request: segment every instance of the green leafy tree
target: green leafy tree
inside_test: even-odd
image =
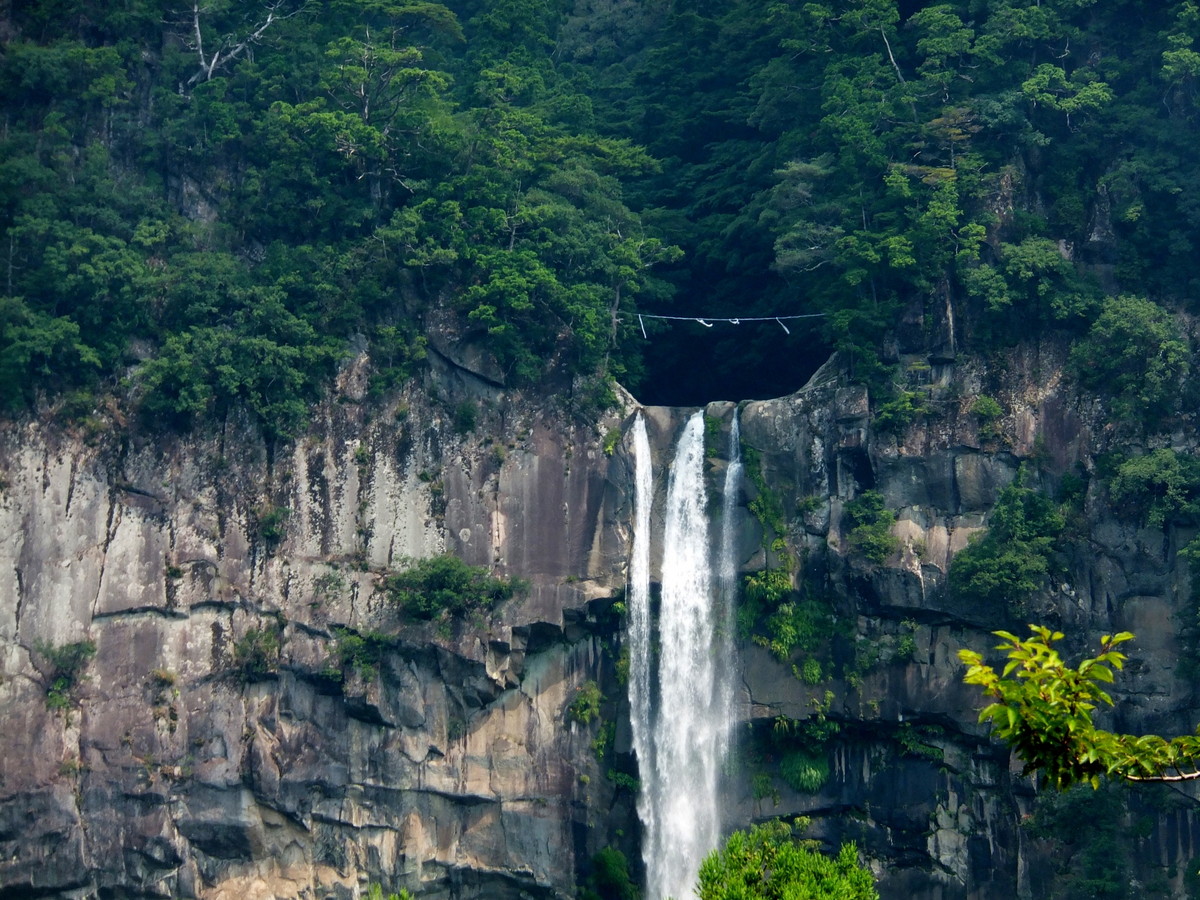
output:
[[[1112,398],[1113,413],[1117,418],[1152,423],[1174,409],[1178,399],[1179,384],[1189,369],[1189,349],[1174,320],[1168,312],[1146,299],[1130,296],[1120,296],[1105,300],[1101,313],[1084,339],[1073,347],[1071,361],[1081,381],[1086,386],[1104,392]]]
[[[588,879],[581,892],[581,900],[638,900],[640,894],[630,874],[628,861],[622,851],[613,847],[605,847],[595,854],[591,859],[592,867]]]
[[[1132,457],[1121,462],[1109,483],[1109,494],[1114,505],[1118,510],[1138,519],[1146,526],[1161,528],[1169,524],[1190,521],[1200,509],[1200,461],[1190,455],[1182,456],[1169,448],[1160,448],[1149,453]]]
[[[826,856],[796,839],[794,827],[780,821],[774,821],[732,834],[723,847],[712,852],[701,865],[697,893],[700,900],[788,900],[792,898],[810,898],[814,900],[879,900],[871,873],[859,863],[857,851],[853,844],[844,844],[835,857]]]
[[[968,667],[963,681],[979,686],[993,701],[980,712],[980,721],[990,723],[996,736],[1007,743],[1025,763],[1025,773],[1035,773],[1054,788],[1064,789],[1080,781],[1097,787],[1103,777],[1137,781],[1182,781],[1200,778],[1200,733],[1167,739],[1157,735],[1136,736],[1102,730],[1093,721],[1098,707],[1114,703],[1102,686],[1114,682],[1113,670],[1121,670],[1127,657],[1116,647],[1134,638],[1128,631],[1101,638],[1101,652],[1073,667],[1064,662],[1054,645],[1065,635],[1042,626],[1030,625],[1031,636],[1023,639],[1003,630],[994,633],[1003,640],[997,647],[1007,658],[1001,673],[985,663],[978,651],[959,650],[959,657]]]

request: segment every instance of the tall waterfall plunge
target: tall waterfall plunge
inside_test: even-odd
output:
[[[651,454],[644,422],[639,415],[634,426],[635,486],[634,539],[630,569],[630,700],[634,749],[639,761],[642,787],[638,805],[644,833],[643,856],[647,873],[647,900],[691,899],[700,862],[718,843],[721,832],[718,798],[719,776],[728,749],[734,697],[732,664],[731,607],[737,580],[733,523],[741,467],[737,418],[735,414],[725,486],[721,534],[716,554],[710,537],[704,476],[704,416],[699,411],[690,418],[679,438],[669,476],[664,518],[661,600],[657,625],[657,653],[652,652],[650,596],[650,529],[653,486]]]

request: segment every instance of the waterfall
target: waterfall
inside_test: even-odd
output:
[[[638,812],[646,835],[656,834],[658,829],[655,805],[649,801],[650,793],[647,789],[654,768],[651,709],[651,629],[650,588],[651,511],[653,495],[652,456],[644,420],[639,412],[634,424],[633,435],[635,478],[634,537],[628,578],[628,638],[630,642],[630,673],[628,681],[633,749],[639,763],[643,786],[638,796]]]
[[[735,612],[739,587],[739,561],[736,554],[737,542],[737,512],[743,469],[740,447],[739,411],[735,408],[731,425],[728,462],[723,485],[721,536],[718,571],[720,617],[714,642],[716,659],[732,661],[734,657]],[[722,743],[720,749],[722,762],[729,751],[729,740],[734,723],[735,682],[732,665],[726,665],[718,674],[716,713],[724,717],[725,727],[721,733]]]
[[[728,600],[737,580],[731,560],[734,541],[732,524],[739,464],[732,461],[726,480],[726,515],[715,567],[710,539],[704,473],[704,416],[699,411],[689,419],[679,439],[669,474],[664,520],[661,598],[657,627],[657,655],[652,650],[649,593],[650,498],[651,490],[650,455],[643,422],[635,422],[635,538],[630,569],[631,711],[634,743],[642,784],[638,807],[644,834],[643,853],[647,874],[647,900],[687,900],[692,897],[699,864],[720,841],[719,778],[727,748],[733,696]]]

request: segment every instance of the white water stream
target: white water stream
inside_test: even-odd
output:
[[[643,856],[647,873],[647,900],[691,899],[699,865],[720,840],[719,777],[728,748],[734,694],[730,601],[736,588],[733,519],[741,463],[734,450],[726,478],[722,535],[715,554],[710,538],[704,472],[704,416],[699,411],[689,419],[679,439],[669,474],[664,519],[661,599],[656,631],[650,611],[650,532],[652,489],[651,452],[641,416],[634,425],[635,487],[634,543],[630,569],[630,699],[634,749],[638,759],[642,786],[638,807],[643,826]],[[737,447],[736,418],[732,440]]]

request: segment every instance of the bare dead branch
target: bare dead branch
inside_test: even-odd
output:
[[[251,29],[245,37],[239,40],[235,34],[226,35],[212,55],[206,57],[201,24],[203,9],[197,0],[193,0],[192,27],[194,35],[194,46],[198,54],[199,68],[187,81],[188,87],[213,78],[218,70],[226,67],[260,41],[269,28],[276,22],[299,14],[311,0],[303,0],[292,12],[280,13],[289,0],[276,0],[267,6],[265,19]]]
[[[1144,776],[1124,775],[1120,776],[1125,780],[1133,782],[1167,783],[1188,781],[1200,779],[1200,771],[1195,772],[1181,773],[1174,775],[1162,775]]]

